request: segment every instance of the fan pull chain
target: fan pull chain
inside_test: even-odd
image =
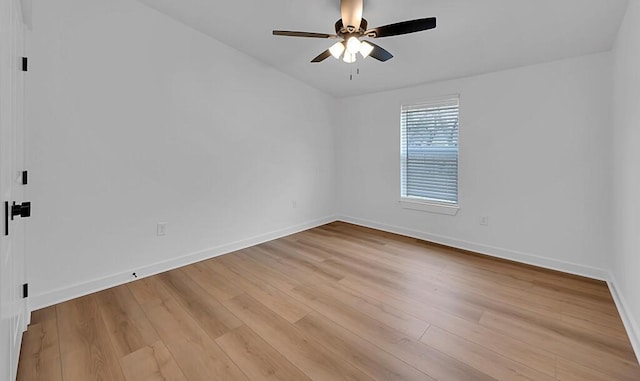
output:
[[[353,79],[353,71],[351,68],[350,77],[350,81],[354,80]],[[356,70],[356,75],[359,75],[360,74],[360,70],[358,67]]]

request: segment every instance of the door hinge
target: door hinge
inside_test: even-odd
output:
[[[27,185],[28,183],[28,171],[22,171],[22,183],[23,185]]]
[[[22,57],[22,71],[27,72],[28,70],[28,57]]]
[[[24,283],[26,284],[23,284],[23,298],[27,298],[29,296],[28,294],[29,286],[28,288],[28,283]]]

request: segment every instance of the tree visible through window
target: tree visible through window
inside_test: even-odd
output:
[[[433,201],[456,205],[458,201],[458,144],[459,100],[457,96],[427,103],[415,105],[403,105],[401,111],[401,197],[415,201]]]

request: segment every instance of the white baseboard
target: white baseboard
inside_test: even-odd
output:
[[[333,215],[323,218],[281,229],[249,238],[181,256],[135,269],[138,279],[154,275],[204,260],[222,255],[309,229],[329,223],[337,220]],[[120,273],[89,281],[31,296],[29,300],[29,311],[33,311],[92,293],[127,283],[132,281],[130,270]]]
[[[616,286],[617,283],[613,274],[610,274],[607,282],[610,290],[618,311],[620,315],[629,338],[636,355],[636,358],[640,364],[640,329],[636,320],[630,310],[623,295]]]
[[[460,240],[455,238],[432,234],[425,232],[410,229],[347,216],[337,216],[338,220],[362,226],[385,231],[461,249],[490,256],[559,271],[604,281],[608,280],[609,272],[605,270],[573,263],[507,249],[493,246]]]

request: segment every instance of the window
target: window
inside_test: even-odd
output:
[[[458,133],[459,97],[455,96],[417,105],[403,105],[401,109],[401,200],[413,203],[425,203],[456,207],[458,203]]]

